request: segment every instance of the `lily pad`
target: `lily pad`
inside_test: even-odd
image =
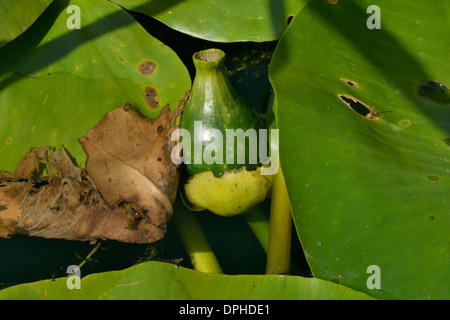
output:
[[[255,0],[232,0],[222,1],[200,0],[186,0],[182,1],[172,0],[110,0],[129,10],[143,13],[153,17],[174,29],[198,38],[219,42],[256,41],[269,41],[278,39],[286,28],[288,19],[292,16],[305,4],[307,0],[271,0],[267,1]]]
[[[0,49],[0,153],[0,169],[11,171],[30,147],[63,145],[78,163],[84,163],[86,156],[77,140],[96,124],[109,111],[127,103],[133,104],[140,113],[150,118],[156,117],[164,106],[168,105],[172,111],[176,108],[191,84],[187,70],[175,53],[168,47],[150,35],[122,8],[105,0],[76,0],[68,1],[56,0],[29,29],[16,39]],[[78,5],[80,14],[80,29],[69,29],[67,20],[77,18],[65,11],[69,5]]]
[[[54,281],[46,280],[14,286],[0,291],[0,299],[90,299],[94,300],[105,299],[140,299],[163,300],[200,300],[204,299],[213,300],[222,300],[251,299],[255,300],[274,299],[349,299],[354,300],[373,299],[365,294],[340,285],[318,279],[289,276],[240,275],[236,276],[204,273],[162,262],[147,262],[122,270],[89,275],[80,280],[80,289],[68,290],[67,282],[71,287],[77,279],[59,278]]]
[[[3,0],[0,4],[0,12],[2,12],[2,19],[0,19],[0,47],[1,47],[21,34],[37,19],[53,0]]]
[[[448,59],[449,43],[443,39],[443,30],[449,30],[450,3],[438,0],[432,7],[424,0],[405,3],[400,1],[377,1],[379,16],[371,7],[373,0],[341,1],[336,6],[324,1],[310,1],[293,20],[278,44],[270,68],[270,78],[274,88],[277,107],[276,115],[280,132],[280,162],[284,172],[296,228],[314,276],[335,281],[379,298],[414,299],[448,299],[448,270],[450,165],[450,106],[446,101],[446,89],[450,83]],[[381,19],[378,30],[374,19]]]

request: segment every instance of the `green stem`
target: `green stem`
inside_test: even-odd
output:
[[[244,214],[248,224],[261,246],[267,255],[268,250],[269,236],[270,224],[270,220],[269,213],[263,206],[259,205],[250,211]],[[290,269],[290,274],[300,275],[306,277],[310,275],[304,272],[304,270],[300,269],[291,256]]]
[[[269,216],[267,210],[264,210],[260,204],[248,212],[244,214],[245,218],[253,233],[264,250],[267,254],[268,249],[270,224],[269,223]]]
[[[173,218],[174,223],[193,266],[195,270],[206,273],[214,273],[219,274],[223,273],[214,253],[210,247],[206,238],[193,212],[187,212],[185,208],[180,208],[180,210],[175,210]]]
[[[284,178],[280,167],[280,169],[273,179],[272,190],[272,197],[270,219],[269,241],[267,255],[266,274],[289,274],[290,264],[291,243],[292,221],[291,212]]]

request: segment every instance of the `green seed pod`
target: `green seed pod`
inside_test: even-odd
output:
[[[189,132],[191,138],[189,142],[183,138],[183,155],[188,173],[190,178],[185,188],[187,199],[200,208],[204,208],[221,215],[233,215],[245,212],[265,198],[270,185],[267,178],[261,177],[260,170],[256,170],[258,163],[258,138],[259,130],[264,128],[262,120],[256,111],[241,97],[236,93],[229,80],[224,67],[225,53],[217,48],[194,53],[193,59],[196,70],[196,74],[191,91],[190,97],[183,112],[181,127]],[[230,206],[224,206],[224,202],[216,199],[226,196]],[[252,190],[252,197],[244,197],[245,189]],[[256,184],[249,187],[249,183]]]
[[[249,151],[249,147],[255,147],[258,143],[256,137],[249,137],[253,133],[258,134],[258,130],[263,128],[263,123],[260,117],[248,103],[236,93],[227,76],[224,69],[225,53],[217,49],[210,49],[193,54],[193,59],[196,69],[196,74],[189,99],[183,112],[182,128],[188,130],[192,138],[192,146],[190,154],[185,152],[188,146],[183,145],[184,156],[188,163],[186,167],[189,175],[211,170],[216,177],[222,176],[227,170],[236,169],[244,166],[256,168],[257,162],[257,148]],[[232,133],[249,133],[245,139],[235,139],[234,144],[230,141]],[[232,146],[235,152],[229,152]],[[239,154],[244,156],[239,159]],[[201,145],[201,149],[195,147]],[[204,158],[210,158],[211,162]]]

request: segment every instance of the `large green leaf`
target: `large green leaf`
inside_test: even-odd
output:
[[[103,117],[107,111],[119,107],[124,103],[131,103],[143,114],[149,117],[155,117],[164,105],[169,104],[173,111],[191,84],[189,74],[179,58],[172,50],[151,36],[122,8],[105,0],[74,0],[70,1],[56,0],[27,32],[0,49],[0,151],[0,169],[14,170],[16,164],[31,146],[58,146],[63,144],[79,163],[84,163],[85,155],[77,141],[81,137]],[[66,20],[76,18],[65,10],[70,4],[80,7],[81,29],[68,29]],[[159,102],[155,97],[156,92]]]
[[[22,33],[37,19],[53,0],[4,0],[0,2],[0,11],[1,15],[0,24],[0,47],[12,40]]]
[[[284,171],[296,227],[313,274],[317,277],[334,281],[381,298],[448,299],[448,281],[450,276],[448,267],[450,166],[450,106],[443,85],[437,90],[436,83],[422,86],[422,82],[437,81],[448,86],[450,82],[450,66],[447,62],[450,45],[446,32],[449,28],[450,2],[443,0],[435,1],[432,6],[425,0],[409,1],[360,0],[356,1],[341,1],[336,6],[323,1],[310,1],[296,16],[278,44],[270,68],[270,77],[276,96],[278,124],[280,131],[280,161]],[[344,99],[362,114],[355,111],[338,98],[338,94],[350,95],[379,112],[379,120],[373,121],[363,116],[370,109]],[[367,9],[371,4],[380,7],[381,29],[369,29],[366,24],[373,22],[373,11]],[[381,289],[371,288],[372,278],[371,264],[379,267]]]
[[[268,41],[278,39],[286,28],[288,17],[294,15],[304,4],[307,0],[230,0],[224,1],[200,0],[109,0],[128,9],[149,15],[161,21],[165,24],[174,29],[192,36],[208,40],[220,42],[255,41]]]
[[[46,280],[14,286],[0,291],[0,299],[88,299],[92,300],[103,299],[139,299],[166,300],[191,299],[200,300],[205,299],[212,300],[255,299],[253,300],[278,299],[372,299],[368,295],[334,283],[318,279],[293,276],[236,275],[238,276],[201,273],[193,270],[161,262],[147,262],[122,270],[89,275],[80,280],[80,290],[74,289],[68,290],[67,282],[75,283],[76,279],[59,278],[54,281]]]

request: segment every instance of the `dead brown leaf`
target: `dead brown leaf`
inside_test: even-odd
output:
[[[0,177],[0,202],[2,206],[0,213],[0,237],[6,237],[15,233],[19,233],[48,238],[58,238],[72,240],[114,239],[119,241],[140,243],[153,242],[162,238],[165,232],[164,228],[158,228],[151,224],[141,223],[133,229],[129,229],[126,218],[120,208],[113,208],[106,203],[88,175],[79,168],[74,166],[63,149],[58,151],[48,147],[44,148],[38,148],[25,156],[24,161],[21,165],[26,167],[31,155],[46,152],[48,159],[45,163],[52,170],[50,175],[32,179],[9,175]]]
[[[108,113],[95,127],[90,130],[79,140],[87,155],[86,169],[105,200],[112,207],[123,207],[128,218],[135,216],[138,218],[144,215],[145,221],[157,227],[165,225],[173,213],[172,204],[175,198],[178,185],[178,166],[171,161],[171,151],[176,143],[171,141],[170,136],[176,126],[170,124],[174,117],[180,116],[181,108],[172,113],[167,105],[161,112],[160,116],[155,120],[151,120],[140,115],[133,107],[123,106]],[[130,207],[130,203],[137,205]]]
[[[171,161],[171,152],[176,142],[171,142],[170,135],[177,127],[173,120],[180,115],[187,98],[187,94],[173,113],[166,105],[159,117],[153,120],[143,117],[131,106],[125,105],[106,114],[102,120],[79,140],[88,157],[85,170],[73,164],[64,149],[58,151],[50,147],[34,149],[24,156],[21,162],[17,165],[15,174],[0,173],[0,237],[6,237],[17,232],[35,236],[76,240],[112,239],[125,242],[148,243],[161,239],[166,231],[166,224],[173,212],[172,204],[175,199],[179,176],[179,167]],[[47,167],[48,175],[43,175],[42,168]]]

